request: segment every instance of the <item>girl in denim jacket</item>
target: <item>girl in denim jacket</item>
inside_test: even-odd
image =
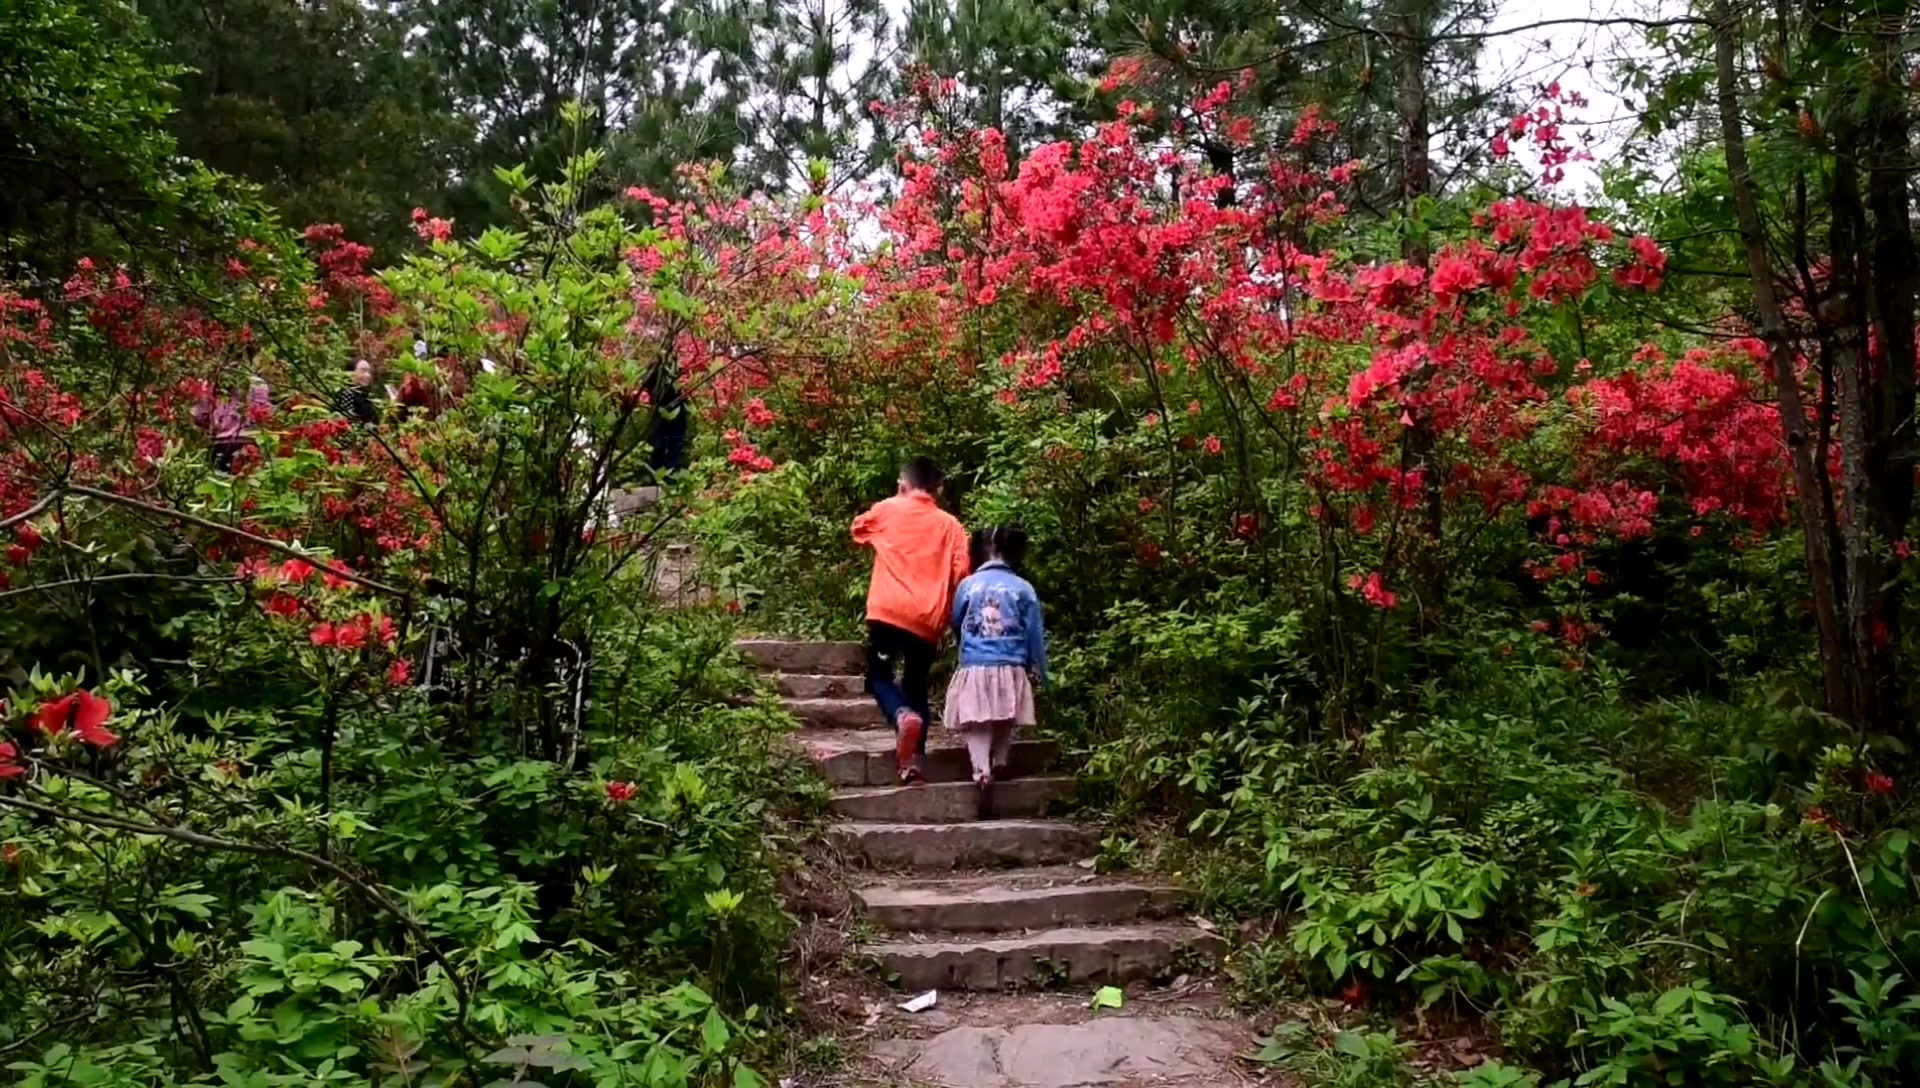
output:
[[[1035,690],[1045,683],[1047,664],[1042,609],[1033,587],[1015,572],[1025,558],[1027,542],[1024,532],[1010,525],[977,531],[971,542],[974,571],[955,591],[951,620],[960,644],[960,666],[947,691],[944,722],[965,735],[975,783],[985,792],[996,778],[1006,778],[1014,729],[1035,724]]]

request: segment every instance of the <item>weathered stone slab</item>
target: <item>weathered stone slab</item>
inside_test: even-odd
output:
[[[859,674],[865,671],[865,650],[859,643],[810,642],[773,639],[750,639],[737,642],[736,647],[756,668],[771,672],[806,674]]]
[[[884,928],[896,931],[1000,932],[1074,925],[1080,926],[1130,923],[1171,913],[1183,899],[1179,892],[1171,888],[1123,882],[1105,882],[1071,869],[1076,876],[1062,876],[1053,882],[1039,882],[1017,872],[968,881],[911,880],[892,881],[857,890],[854,897],[867,915]]]
[[[782,700],[784,706],[807,727],[845,730],[887,728],[889,724],[872,698],[861,696],[846,698],[800,699],[788,698]]]
[[[979,816],[979,789],[969,781],[907,786],[866,787],[842,790],[834,795],[830,806],[835,814],[850,820],[927,824],[957,823],[975,819]],[[992,816],[997,819],[1038,817],[1046,814],[1049,804],[1072,793],[1073,780],[1065,778],[1036,777],[1011,779],[994,785],[990,796]]]
[[[879,729],[856,732],[796,734],[795,738],[812,756],[831,786],[892,786],[896,780],[896,761],[892,731]],[[971,773],[968,755],[954,732],[936,728],[930,736],[925,770],[929,783],[969,782]],[[1056,742],[1016,740],[1010,751],[1010,765],[1016,777],[1043,774],[1054,766],[1059,757],[1059,746]]]
[[[1110,928],[1061,928],[1010,937],[923,942],[897,941],[878,943],[868,949],[902,989],[994,990],[1055,987],[1065,985],[1111,985],[1170,976],[1188,959],[1213,957],[1224,947],[1219,938],[1195,927],[1142,925]]]
[[[774,678],[780,695],[787,698],[810,699],[853,698],[864,696],[864,676],[859,674],[801,674],[781,673]]]
[[[1234,1068],[1234,1055],[1244,1043],[1222,1024],[1201,1018],[1105,1016],[1081,1023],[953,1028],[929,1039],[888,1039],[876,1047],[874,1055],[889,1065],[894,1076],[916,1083],[930,1083],[944,1088],[1090,1088],[1159,1085],[1199,1088],[1242,1083]]]
[[[973,866],[1043,865],[1071,861],[1087,855],[1099,840],[1096,831],[1066,822],[1031,820],[996,820],[958,824],[853,823],[835,825],[829,832],[838,844],[876,866],[945,869]]]

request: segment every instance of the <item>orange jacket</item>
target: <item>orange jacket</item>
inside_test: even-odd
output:
[[[852,522],[852,537],[856,544],[873,547],[875,562],[868,595],[867,619],[893,625],[937,644],[948,623],[953,591],[971,572],[965,531],[957,519],[939,508],[933,498],[924,492],[910,492],[881,501]]]

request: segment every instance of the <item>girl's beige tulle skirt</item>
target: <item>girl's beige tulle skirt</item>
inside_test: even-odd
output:
[[[959,669],[947,689],[943,721],[949,727],[962,730],[993,725],[1033,726],[1036,722],[1035,701],[1031,678],[1022,666],[972,666]]]

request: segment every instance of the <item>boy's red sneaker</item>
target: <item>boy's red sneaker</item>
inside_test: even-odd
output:
[[[918,783],[923,777],[918,764],[918,752],[925,725],[919,714],[911,710],[902,710],[898,715],[896,729],[896,755],[899,780],[904,784]]]

